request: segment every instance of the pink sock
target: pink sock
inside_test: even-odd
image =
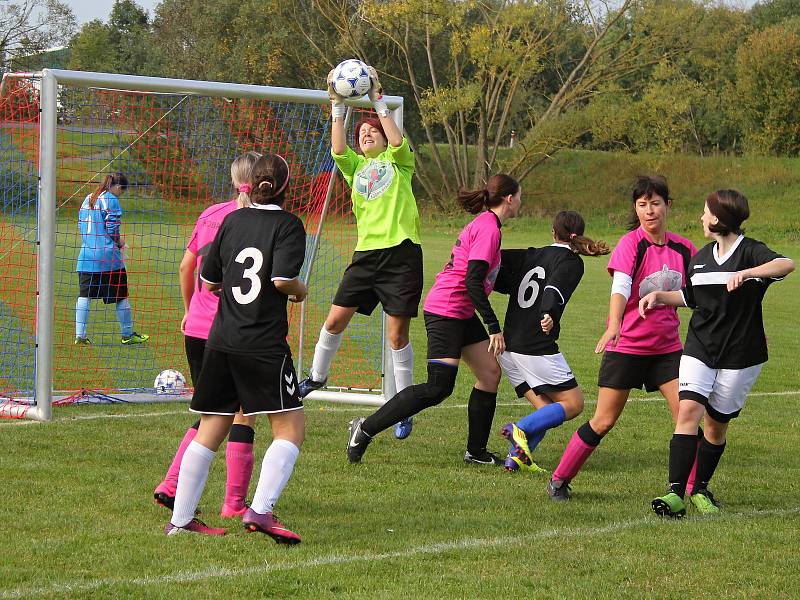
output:
[[[697,466],[697,455],[696,453],[692,468],[687,481],[686,492],[690,497],[692,493],[694,486],[696,476]],[[697,443],[697,449],[700,445],[700,439]]]
[[[186,449],[197,433],[197,428],[193,426],[187,430],[181,442],[170,466],[162,483],[157,486],[155,493],[161,492],[173,497],[175,496],[177,486],[178,476],[182,459]]]
[[[553,474],[553,479],[569,482],[575,477],[585,462],[597,446],[591,446],[585,443],[580,437],[576,431],[568,444],[556,469]]]
[[[228,441],[226,448],[226,461],[227,469],[225,505],[232,509],[238,510],[243,509],[253,470],[254,460],[252,443]]]

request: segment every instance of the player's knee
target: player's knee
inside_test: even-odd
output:
[[[420,386],[415,386],[415,394],[420,399],[425,401],[428,406],[433,406],[438,404],[451,395],[454,389],[458,370],[456,366],[447,365],[442,363],[428,362],[428,379],[426,383]]]
[[[605,416],[594,416],[589,422],[592,429],[595,432],[601,437],[607,435],[616,424],[616,418]]]
[[[499,385],[502,374],[502,372],[499,366],[496,362],[488,364],[480,369],[476,374],[476,386],[482,389],[489,391],[493,390],[496,391]]]

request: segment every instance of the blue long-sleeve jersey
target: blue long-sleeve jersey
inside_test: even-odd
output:
[[[97,199],[92,209],[90,205],[90,196],[86,197],[80,209],[78,225],[82,240],[82,244],[77,263],[76,272],[100,272],[115,271],[125,268],[121,248],[120,227],[122,212],[118,197],[106,190]]]

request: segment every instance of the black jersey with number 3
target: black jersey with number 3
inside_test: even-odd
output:
[[[565,244],[554,244],[543,248],[529,248],[525,250],[501,250],[501,265],[494,291],[510,295],[503,331],[507,350],[528,355],[548,355],[559,353],[557,342],[560,331],[560,320],[566,305],[584,274],[583,260]],[[546,335],[541,328],[541,320],[545,314],[549,314],[554,322],[552,330]]]
[[[305,232],[300,218],[273,205],[263,205],[231,212],[224,220],[203,262],[201,276],[205,282],[222,284],[220,304],[207,341],[207,347],[232,354],[253,354],[280,357],[291,353],[286,340],[288,332],[287,309],[287,296],[276,289],[273,281],[293,279],[299,275],[305,257]]]
[[[686,339],[684,354],[698,359],[713,369],[741,369],[765,362],[768,357],[766,340],[763,325],[761,302],[769,285],[774,279],[766,278],[747,279],[737,290],[727,292],[727,282],[736,272],[762,265],[774,259],[783,257],[757,240],[740,236],[725,256],[719,256],[715,241],[700,249],[690,262],[687,285],[682,291],[686,305],[694,309]]]

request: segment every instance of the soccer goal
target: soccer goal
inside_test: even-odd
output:
[[[77,402],[143,402],[187,399],[156,393],[153,379],[165,368],[188,374],[180,326],[183,310],[177,270],[196,219],[206,207],[235,197],[229,170],[232,159],[247,150],[282,154],[292,167],[291,194],[285,208],[302,217],[308,234],[303,276],[311,289],[305,304],[290,306],[290,341],[299,375],[308,368],[317,336],[356,241],[355,221],[350,208],[349,193],[330,156],[330,109],[325,91],[46,69],[37,74],[4,74],[0,99],[0,416],[50,420],[53,404]],[[75,345],[75,307],[79,289],[76,263],[81,241],[76,220],[81,203],[107,173],[125,173],[129,186],[120,199],[134,330],[152,336],[145,344],[123,346],[114,303],[92,300],[87,335],[92,345]],[[377,311],[369,318],[357,315],[347,330],[329,379],[331,387],[311,394],[311,399],[378,405],[395,392],[382,312]],[[371,107],[365,99],[348,101],[348,123]],[[403,102],[401,97],[386,97],[398,125],[402,128]]]

